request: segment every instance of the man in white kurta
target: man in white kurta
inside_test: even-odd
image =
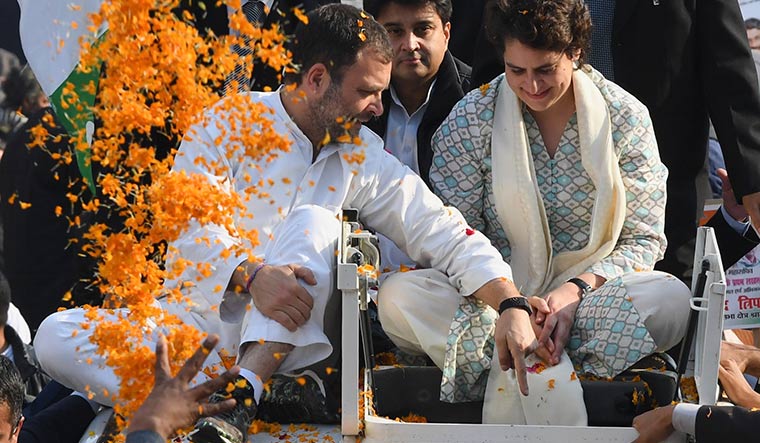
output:
[[[255,159],[230,153],[231,140],[240,140],[241,130],[253,134],[260,128],[245,127],[226,113],[224,101],[209,111],[181,145],[173,171],[200,175],[231,193],[244,194],[251,185],[263,183],[267,198],[252,197],[245,202],[252,218],[237,216],[234,222],[247,229],[258,229],[261,244],[254,249],[254,257],[224,257],[223,250],[243,240],[220,226],[196,224],[172,245],[186,261],[210,264],[210,274],[196,282],[196,267],[191,267],[171,286],[188,280],[197,283],[185,291],[195,305],[186,308],[168,304],[163,306],[206,332],[220,334],[225,351],[237,356],[243,374],[260,396],[259,386],[275,372],[287,372],[319,362],[333,350],[324,332],[325,305],[333,290],[334,254],[339,231],[336,216],[342,208],[356,208],[363,223],[392,240],[418,264],[445,273],[449,284],[463,296],[474,295],[495,308],[507,297],[521,297],[511,281],[511,270],[484,235],[471,232],[458,210],[445,207],[417,175],[384,150],[382,140],[359,123],[383,112],[379,94],[389,85],[391,50],[383,29],[369,17],[345,6],[331,5],[311,13],[309,29],[318,33],[320,24],[346,20],[347,26],[355,28],[358,16],[363,24],[364,45],[359,47],[353,64],[338,68],[327,62],[304,66],[294,89],[283,88],[272,93],[248,93],[247,101],[268,107],[275,130],[290,141],[290,149],[269,157]],[[35,345],[44,369],[62,384],[81,391],[87,386],[104,405],[112,402],[101,393],[118,391],[118,380],[97,354],[85,333],[72,337],[72,329],[79,329],[83,319],[81,310],[70,310],[50,316],[40,328]],[[358,123],[351,129],[361,140],[361,144],[323,142],[326,132],[332,135],[334,122],[343,116]],[[518,336],[508,343],[519,358],[537,346],[536,337]],[[300,41],[316,41],[339,46],[335,39],[309,39],[301,37]],[[521,310],[511,310],[503,317],[527,315]],[[249,294],[235,293],[234,288],[250,286]],[[211,356],[206,365],[218,363],[220,356]],[[303,316],[303,303],[312,303]],[[352,160],[363,155],[363,162]],[[286,356],[277,360],[274,353]]]

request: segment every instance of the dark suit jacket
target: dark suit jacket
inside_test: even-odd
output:
[[[717,211],[715,215],[708,221],[707,226],[713,227],[721,256],[722,262],[725,268],[730,267],[739,260],[757,245],[760,240],[755,233],[753,229],[750,228],[746,235],[743,236],[736,232],[725,220],[721,211]]]
[[[430,100],[423,116],[417,135],[418,160],[421,178],[430,186],[428,178],[432,162],[432,155],[431,140],[434,133],[450,112],[453,107],[464,95],[469,89],[471,72],[471,68],[454,57],[447,51],[441,64],[433,90],[430,96]],[[385,90],[382,97],[384,111],[383,115],[366,123],[367,127],[382,137],[385,135],[388,122],[388,114],[392,101],[390,91]]]
[[[616,81],[650,108],[663,161],[670,167],[671,178],[693,178],[703,165],[708,135],[708,115],[712,119],[735,190],[739,196],[760,191],[760,103],[758,96],[757,76],[743,24],[741,13],[736,0],[694,0],[660,1],[657,7],[649,0],[616,1],[612,46]]]
[[[78,256],[76,247],[68,243],[74,235],[68,221],[81,214],[81,205],[71,203],[66,196],[68,192],[79,194],[81,185],[75,184],[80,176],[75,161],[67,165],[54,160],[50,154],[71,154],[73,149],[68,143],[62,124],[47,124],[43,118],[54,116],[51,108],[45,108],[30,116],[29,121],[10,137],[0,164],[0,211],[4,232],[3,242],[4,272],[10,284],[12,300],[20,310],[32,330],[36,330],[43,319],[62,305],[61,297],[77,283]],[[32,138],[30,130],[40,124],[47,129],[51,137],[44,147],[26,148]],[[32,204],[27,209],[22,209],[19,202]],[[56,215],[56,207],[61,207],[61,216]],[[15,194],[14,205],[8,201]],[[85,191],[81,198],[90,198]]]
[[[452,0],[451,33],[448,48],[455,57],[468,65],[472,65],[474,50],[473,43],[476,39],[482,26],[482,17],[486,0]]]
[[[756,441],[760,430],[760,412],[748,410],[740,407],[722,406],[702,406],[698,411],[695,434],[697,442],[702,443],[745,442]]]
[[[90,405],[82,398],[78,396],[67,396],[49,407],[26,419],[21,429],[18,440],[19,443],[75,443],[79,441],[95,415]]]

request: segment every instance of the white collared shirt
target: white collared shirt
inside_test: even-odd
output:
[[[685,433],[693,435],[695,434],[696,424],[696,420],[699,410],[702,405],[696,404],[680,403],[675,406],[672,415],[672,423],[675,430]]]
[[[435,79],[430,85],[425,102],[415,111],[410,116],[402,104],[393,86],[390,86],[390,92],[392,101],[389,107],[387,124],[384,139],[386,149],[403,163],[419,175],[420,173],[417,148],[417,133],[423,117],[428,105],[435,81]]]

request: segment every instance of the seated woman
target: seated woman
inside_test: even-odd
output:
[[[494,330],[501,313],[444,285],[447,277],[422,270],[391,276],[379,290],[380,320],[391,338],[405,351],[426,352],[443,370],[441,398],[453,402],[485,397],[484,422],[584,425],[586,420],[580,387],[574,370],[603,377],[613,377],[647,355],[677,345],[687,326],[689,289],[675,277],[652,270],[665,251],[664,223],[667,169],[661,162],[648,110],[636,99],[583,62],[591,32],[590,17],[583,0],[500,0],[491,4],[485,16],[490,37],[503,52],[507,72],[468,94],[456,105],[433,138],[434,156],[430,177],[433,188],[445,203],[462,211],[471,228],[486,234],[512,268],[515,285],[530,299],[532,329],[509,328],[506,341],[523,339],[516,330],[537,336],[539,347],[527,363],[529,396],[519,397],[513,373],[501,370],[494,349]],[[577,408],[568,407],[568,402],[580,402]]]

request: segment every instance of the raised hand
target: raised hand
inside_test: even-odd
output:
[[[219,340],[219,336],[213,335],[207,338],[190,359],[185,362],[176,377],[171,377],[165,336],[160,336],[156,346],[155,384],[152,391],[131,419],[128,429],[129,432],[148,430],[154,431],[166,439],[179,429],[194,424],[200,417],[216,415],[234,407],[236,401],[232,399],[217,403],[208,403],[208,396],[230,383],[238,375],[239,367],[235,367],[216,378],[191,388],[187,386],[202,367],[203,363]]]

